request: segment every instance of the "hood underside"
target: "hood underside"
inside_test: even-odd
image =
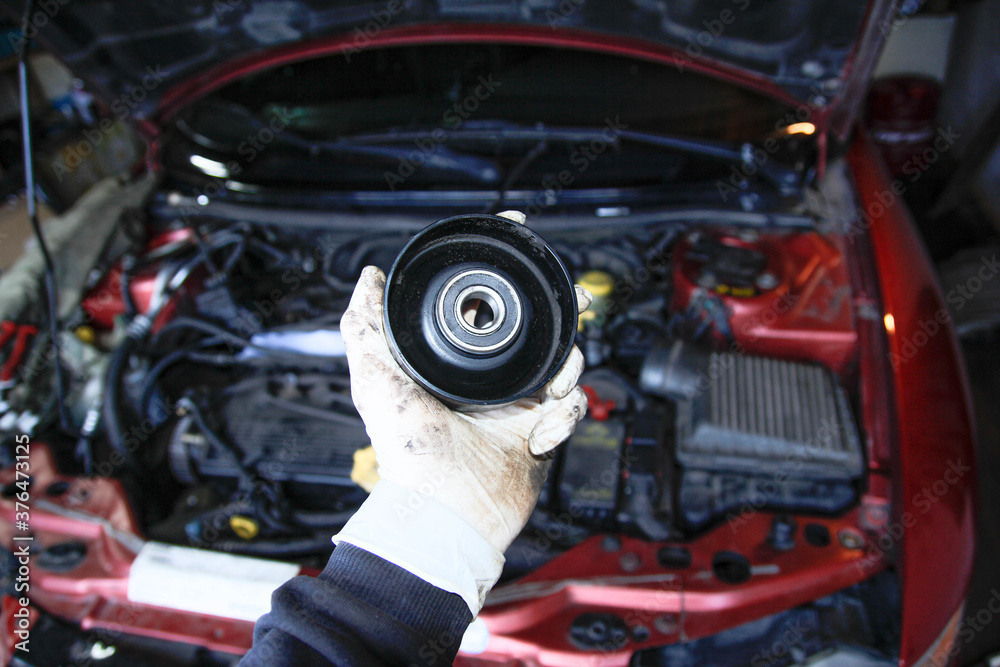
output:
[[[827,0],[805,3],[790,0],[714,0],[695,2],[688,0],[389,0],[381,2],[322,2],[318,0],[179,0],[116,4],[105,0],[78,0],[37,10],[33,24],[40,40],[62,57],[72,69],[108,100],[124,100],[134,119],[154,118],[167,90],[234,60],[241,60],[277,48],[349,35],[345,49],[361,49],[392,31],[446,26],[491,25],[541,30],[550,35],[583,32],[606,38],[634,40],[671,51],[670,59],[679,69],[714,70],[741,78],[745,84],[782,92],[787,99],[808,103],[814,111],[833,111],[857,100],[857,81],[866,81],[882,32],[876,26],[884,23],[894,3],[883,0]],[[20,16],[23,4],[15,0],[0,0],[11,16]]]

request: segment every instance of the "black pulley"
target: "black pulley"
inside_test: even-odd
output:
[[[388,275],[384,301],[384,325],[389,346],[398,363],[423,388],[455,408],[474,409],[510,403],[536,392],[558,371],[571,351],[577,327],[577,303],[573,282],[558,256],[538,234],[516,222],[492,215],[461,215],[436,222],[416,234],[402,250]]]

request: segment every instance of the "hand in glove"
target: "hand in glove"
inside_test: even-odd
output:
[[[393,359],[383,334],[381,305],[386,276],[376,267],[365,268],[341,324],[350,367],[353,400],[366,425],[379,465],[379,477],[434,499],[470,523],[502,553],[523,527],[535,504],[550,462],[546,454],[571,435],[575,426],[586,412],[586,395],[576,384],[583,367],[583,355],[574,347],[566,363],[542,391],[541,398],[529,397],[507,406],[480,412],[454,412],[415,383]],[[589,303],[589,295],[577,295],[583,308]]]
[[[341,323],[351,374],[352,398],[366,425],[378,461],[380,481],[370,497],[392,493],[392,501],[382,503],[394,514],[392,526],[361,529],[360,524],[371,521],[370,517],[352,519],[339,536],[466,598],[475,614],[504,561],[499,556],[522,529],[534,507],[551,461],[547,454],[570,435],[586,411],[586,395],[576,384],[583,367],[583,356],[575,346],[563,367],[536,397],[525,398],[507,406],[474,413],[454,412],[415,383],[393,359],[383,332],[382,301],[386,276],[376,267],[365,268]],[[425,567],[402,561],[425,559],[412,548],[409,555],[399,556],[403,544],[386,546],[383,530],[395,532],[408,529],[407,518],[427,505],[443,507],[461,519],[492,547],[491,554],[466,554],[473,570],[491,559],[493,572],[473,572],[478,588],[478,604],[474,604],[469,593],[442,584],[440,573],[426,576]],[[577,296],[581,312],[590,304],[590,294],[578,287]],[[427,529],[442,532],[448,528],[430,524]],[[456,548],[476,550],[467,541]],[[437,535],[438,539],[447,541],[448,535]]]

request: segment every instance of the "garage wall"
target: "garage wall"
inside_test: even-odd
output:
[[[956,22],[952,48],[950,52],[944,92],[939,114],[939,123],[952,126],[962,135],[955,146],[959,159],[966,154],[981,123],[987,120],[1000,102],[1000,0],[982,0],[978,2],[966,2],[961,4]],[[991,216],[996,227],[1000,228],[1000,146],[995,145],[991,157],[975,181],[974,191],[983,207]]]
[[[956,20],[954,14],[943,16],[920,16],[902,20],[888,37],[874,74],[875,78],[894,75],[917,74],[931,77],[939,81],[944,81],[953,30]]]

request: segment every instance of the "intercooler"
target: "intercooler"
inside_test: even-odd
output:
[[[848,399],[834,374],[821,366],[784,360],[699,350],[682,341],[668,347],[655,350],[644,363],[640,380],[643,390],[673,400],[676,406],[674,453],[679,469],[678,498],[681,517],[688,525],[702,525],[718,515],[747,507],[833,512],[846,508],[856,497],[856,481],[863,472],[864,458]]]

